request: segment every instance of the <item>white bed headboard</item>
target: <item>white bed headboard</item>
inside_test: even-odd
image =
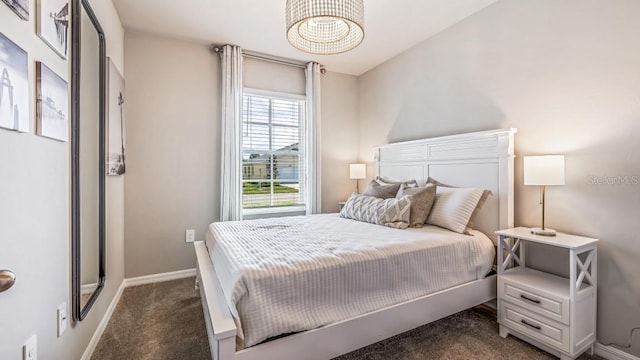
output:
[[[429,176],[441,182],[460,187],[472,187],[492,190],[493,194],[487,200],[473,226],[495,241],[495,230],[513,227],[514,216],[514,135],[518,129],[501,129],[395,143],[375,147],[376,175],[395,180],[407,180],[416,179],[424,183]]]

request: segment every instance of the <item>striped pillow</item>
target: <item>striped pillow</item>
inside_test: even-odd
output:
[[[434,225],[445,228],[458,233],[469,234],[471,229],[467,227],[483,195],[484,190],[472,188],[458,188],[438,186],[436,192],[436,198],[426,224]]]
[[[370,196],[356,194],[352,194],[348,199],[340,212],[340,216],[346,218],[395,228],[404,229],[409,226],[411,201],[408,195],[399,199],[392,198],[390,199],[382,199]]]
[[[469,219],[469,221],[466,226],[464,233],[468,235],[473,228],[474,222],[478,215],[481,209],[485,203],[489,195],[493,195],[490,190],[485,189],[479,201],[478,202],[474,211]],[[429,177],[426,184],[431,184],[436,185],[440,187],[444,187],[457,188],[456,186],[449,185],[442,183],[431,177]]]

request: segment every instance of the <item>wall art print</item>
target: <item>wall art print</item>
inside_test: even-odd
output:
[[[0,127],[23,132],[30,132],[29,107],[29,97],[28,58],[27,52],[21,48],[1,33],[0,34]]]
[[[69,134],[68,123],[69,125],[69,111],[68,107],[69,98],[67,82],[41,62],[36,62],[36,114],[37,134],[41,136],[67,142]]]
[[[25,20],[29,20],[29,0],[1,0],[21,18]]]
[[[36,32],[57,54],[63,58],[67,59],[68,45],[69,15],[69,7],[68,0],[38,0],[37,13]]]
[[[125,82],[123,77],[109,58],[108,78],[107,119],[108,123],[107,136],[107,175],[121,175],[125,173],[125,155],[124,122],[125,86]]]

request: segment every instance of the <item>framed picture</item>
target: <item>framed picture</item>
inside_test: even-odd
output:
[[[108,72],[107,111],[107,120],[108,124],[107,135],[107,175],[121,175],[125,173],[125,156],[124,123],[125,85],[124,79],[110,59],[109,60]]]
[[[68,104],[69,98],[67,82],[51,70],[41,62],[36,62],[36,114],[37,134],[41,136],[63,141],[68,141],[68,131],[69,115]]]
[[[10,8],[21,18],[25,20],[29,20],[29,0],[1,0]]]
[[[37,0],[38,5],[37,8],[36,31],[39,36],[54,50],[63,58],[67,59],[68,43],[69,13],[69,7],[68,0]]]
[[[28,56],[26,51],[25,51],[1,33],[0,34],[0,127],[25,132],[30,131],[29,102]]]

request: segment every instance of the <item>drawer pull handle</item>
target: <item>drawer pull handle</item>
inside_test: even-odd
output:
[[[522,319],[521,322],[521,323],[537,330],[541,330],[541,327],[540,326],[531,324],[526,321],[527,320]]]
[[[542,302],[539,300],[530,298],[522,294],[519,296],[523,299],[536,304],[540,304]]]

